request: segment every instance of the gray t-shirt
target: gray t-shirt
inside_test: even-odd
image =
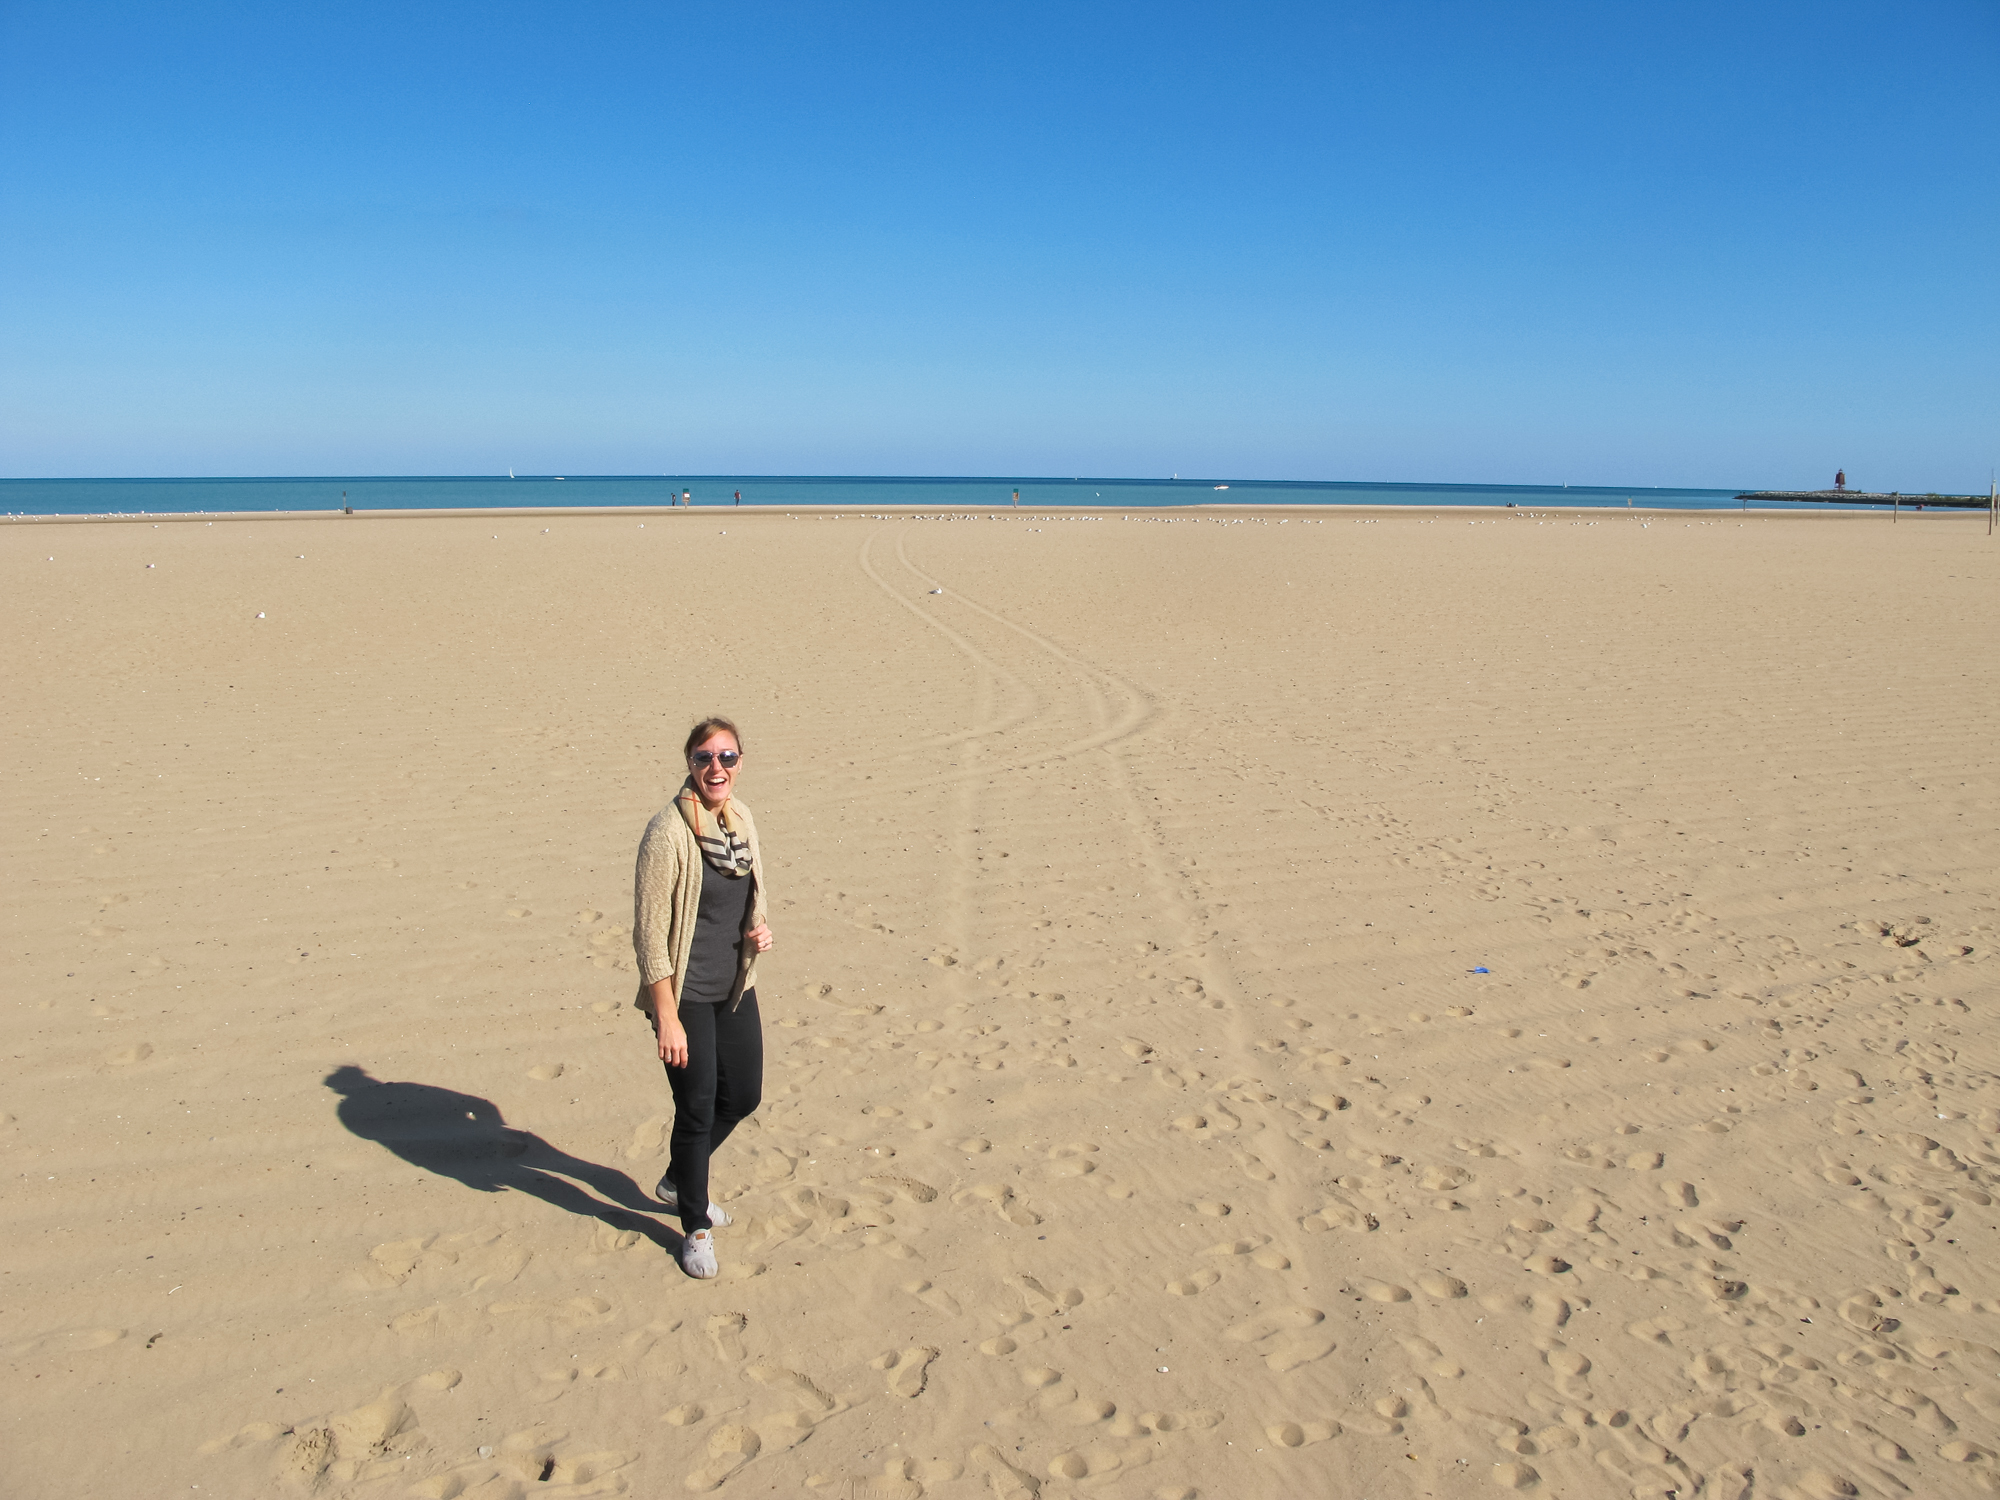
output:
[[[702,861],[702,888],[690,955],[678,994],[680,1003],[722,1003],[730,1000],[739,967],[743,929],[755,876],[729,877]]]

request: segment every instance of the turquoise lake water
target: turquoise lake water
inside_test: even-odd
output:
[[[326,477],[114,479],[0,479],[0,515],[113,515],[334,510],[345,502],[360,510],[662,506],[687,489],[698,506],[730,506],[739,490],[745,504],[787,507],[837,506],[861,509],[916,506],[978,510],[1007,508],[1017,487],[1022,507],[1140,508],[1229,503],[1425,506],[1626,507],[1687,510],[1736,508],[1735,490],[1533,486],[1387,484],[1358,482],[931,477],[660,476]]]

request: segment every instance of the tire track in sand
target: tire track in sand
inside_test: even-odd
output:
[[[1201,931],[1170,868],[1156,820],[1145,810],[1131,773],[1117,747],[1153,722],[1159,709],[1150,695],[1121,677],[1086,660],[1038,632],[979,602],[961,590],[939,595],[1022,638],[1067,669],[1081,689],[1088,715],[1096,726],[1092,732],[1035,755],[1011,758],[988,767],[985,774],[1021,770],[1098,751],[1105,776],[1123,809],[1123,817],[1146,881],[1171,925],[1181,936],[1179,953],[1199,966],[1202,987],[1217,1008],[1242,1013],[1233,977],[1216,950],[1216,931]],[[906,537],[899,535],[895,549],[899,563],[929,589],[943,589],[942,582],[908,557]],[[955,639],[964,639],[921,609],[915,612]]]
[[[1087,713],[1098,727],[1086,734],[1030,754],[1021,754],[932,776],[906,779],[885,787],[829,793],[826,801],[855,801],[948,785],[973,777],[1028,769],[1086,753],[1130,736],[1151,720],[1156,710],[1151,697],[1119,678],[1076,657],[1047,638],[962,595],[941,595],[1024,637],[1067,667],[1082,688]],[[958,631],[898,591],[876,569],[870,552],[880,530],[865,537],[858,555],[859,566],[883,592],[930,627],[940,632],[985,674],[1013,689],[1020,700],[1000,717],[920,743],[912,749],[931,749],[989,739],[1048,717],[1043,697],[1026,681]],[[898,538],[898,558],[909,571],[934,589],[939,582],[909,561]],[[1115,719],[1103,699],[1106,689],[1123,701]]]
[[[939,596],[1010,632],[1062,666],[1078,684],[1093,731],[1039,756],[1011,758],[990,771],[1021,770],[1067,758],[1088,758],[1099,766],[1126,830],[1154,908],[1178,938],[1171,953],[1156,955],[1198,979],[1202,994],[1188,1009],[1170,1018],[1129,1012],[1114,1023],[1121,1032],[1155,1029],[1166,1071],[1197,1083],[1209,1100],[1194,1115],[1205,1124],[1188,1134],[1197,1139],[1216,1131],[1232,1136],[1240,1175],[1234,1198],[1275,1231],[1289,1230],[1318,1201],[1312,1153],[1289,1143],[1281,1121],[1266,1102],[1275,1097],[1265,1076],[1276,1060],[1259,1049],[1253,1018],[1221,945],[1222,931],[1198,919],[1181,875],[1174,868],[1159,814],[1151,812],[1121,748],[1158,717],[1158,705],[1142,689],[956,588]],[[906,534],[897,536],[896,559],[927,591],[944,588],[943,582],[909,557]],[[1127,1172],[1149,1177],[1173,1198],[1172,1167],[1157,1160],[1125,1163]],[[965,819],[953,834],[970,844],[972,805],[968,799]],[[1252,1147],[1250,1138],[1268,1130],[1277,1133]],[[962,924],[970,914],[957,913],[954,923]],[[1265,1157],[1287,1170],[1274,1172]]]
[[[942,634],[979,669],[980,677],[975,684],[975,723],[969,727],[912,743],[910,752],[934,750],[991,737],[1043,716],[1044,708],[1040,695],[1019,674],[985,654],[969,639],[937,619],[912,600],[897,592],[877,571],[870,553],[879,530],[864,538],[856,558],[861,569],[890,599]],[[1010,689],[1014,700],[997,718],[989,718],[997,684]],[[943,777],[921,782],[905,782],[904,786],[935,785],[955,778]],[[981,768],[959,770],[956,776],[981,774]]]

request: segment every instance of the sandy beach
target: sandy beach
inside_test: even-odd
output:
[[[4,1327],[8,1495],[566,1497],[704,1492],[858,1500],[1436,1495],[1930,1497],[2000,1493],[2000,1036],[1995,1027],[2000,550],[1980,517],[1339,511],[1262,513],[370,517],[0,527],[7,640]],[[633,994],[631,866],[641,830],[678,784],[685,727],[707,711],[737,717],[772,886],[765,1104],[716,1160],[721,1278],[685,1278],[670,1215],[647,1211],[672,1106]]]

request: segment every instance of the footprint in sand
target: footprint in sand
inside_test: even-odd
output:
[[[278,1423],[270,1421],[258,1421],[247,1424],[233,1434],[203,1443],[196,1451],[205,1457],[236,1448],[265,1443],[274,1443],[290,1435],[291,1430]]]
[[[1598,1216],[1604,1212],[1604,1205],[1591,1198],[1579,1198],[1562,1211],[1562,1225],[1581,1234],[1591,1234],[1598,1225]]]
[[[724,1360],[739,1361],[746,1357],[742,1336],[747,1326],[747,1316],[740,1312],[722,1312],[711,1316],[706,1322],[706,1332],[717,1352]]]
[[[1028,1406],[1038,1412],[1050,1412],[1068,1406],[1077,1400],[1079,1394],[1074,1386],[1067,1381],[1062,1371],[1046,1366],[1038,1366],[1019,1371],[1021,1382],[1029,1391]]]
[[[1592,1368],[1592,1362],[1581,1353],[1557,1347],[1546,1351],[1543,1358],[1556,1379],[1555,1383],[1560,1394],[1574,1401],[1586,1401],[1591,1399],[1591,1391],[1583,1378]]]
[[[627,1159],[638,1160],[649,1159],[658,1156],[664,1148],[671,1125],[671,1117],[664,1115],[655,1115],[642,1122],[635,1130],[631,1141],[626,1150]]]
[[[949,1316],[956,1316],[962,1311],[961,1304],[953,1297],[927,1280],[917,1280],[905,1285],[904,1291],[936,1311]]]
[[[1013,1189],[1005,1184],[978,1184],[955,1195],[953,1201],[961,1207],[984,1201],[991,1204],[1003,1219],[1019,1227],[1032,1227],[1042,1222],[1042,1216],[1020,1203]]]
[[[153,1045],[145,1041],[109,1052],[102,1057],[103,1064],[110,1066],[129,1066],[144,1062],[152,1056],[154,1051]]]
[[[1253,1344],[1264,1355],[1267,1366],[1275,1372],[1283,1373],[1324,1357],[1337,1346],[1333,1334],[1324,1327],[1324,1313],[1314,1307],[1290,1306],[1249,1318],[1225,1330],[1224,1337],[1233,1341]]]
[[[1342,1229],[1356,1233],[1371,1233],[1379,1227],[1379,1222],[1373,1214],[1338,1201],[1330,1201],[1314,1214],[1300,1218],[1300,1227],[1310,1232],[1331,1229]]]
[[[1051,1165],[1048,1169],[1048,1175],[1053,1178],[1071,1178],[1087,1175],[1096,1171],[1096,1163],[1089,1159],[1090,1155],[1098,1152],[1099,1148],[1094,1144],[1082,1143],[1055,1147],[1050,1150]]]
[[[1217,1284],[1221,1278],[1221,1273],[1212,1269],[1202,1269],[1185,1278],[1166,1283],[1165,1290],[1174,1295],[1184,1297],[1196,1295],[1202,1291]]]
[[[661,1420],[667,1424],[684,1427],[696,1424],[703,1420],[706,1415],[705,1409],[699,1403],[682,1403],[671,1408],[662,1414]]]
[[[575,1326],[600,1322],[611,1313],[613,1304],[600,1296],[581,1296],[562,1300],[525,1299],[495,1302],[487,1309],[492,1316],[503,1317],[522,1315]],[[434,1315],[438,1309],[433,1307],[417,1311]],[[398,1319],[392,1328],[404,1320]]]
[[[1227,1257],[1250,1255],[1269,1243],[1269,1236],[1256,1235],[1217,1243],[1202,1253],[1206,1255]]]
[[[1288,1421],[1270,1425],[1265,1428],[1267,1439],[1284,1448],[1296,1448],[1336,1438],[1344,1431],[1339,1421],[1323,1419],[1303,1423]]]
[[[1100,1477],[1147,1461],[1151,1456],[1148,1445],[1134,1443],[1114,1445],[1096,1445],[1086,1450],[1064,1452],[1050,1461],[1048,1471],[1052,1477],[1070,1479]]]
[[[869,1362],[871,1367],[885,1372],[888,1392],[909,1399],[914,1399],[922,1394],[927,1385],[929,1367],[940,1351],[929,1347],[913,1347],[897,1353],[886,1353]]]
[[[1086,1297],[1081,1290],[1073,1287],[1054,1292],[1035,1276],[1024,1274],[1018,1274],[1008,1278],[1019,1290],[1028,1312],[1037,1316],[1058,1316],[1082,1304]]]
[[[683,1483],[692,1492],[705,1492],[717,1488],[758,1454],[762,1447],[761,1437],[754,1428],[733,1424],[720,1427],[710,1438],[707,1446],[708,1462],[686,1475]]]
[[[314,1486],[333,1459],[335,1447],[334,1435],[327,1427],[313,1427],[296,1431],[280,1462],[280,1473],[297,1484],[306,1487]]]
[[[974,1446],[969,1453],[969,1466],[985,1475],[996,1500],[1036,1500],[1040,1493],[1041,1481],[1008,1461],[995,1446],[983,1443]]]
[[[607,1481],[607,1476],[637,1461],[641,1454],[629,1451],[602,1450],[571,1457],[557,1457],[552,1466],[545,1460],[543,1467],[553,1492],[559,1494],[618,1493],[617,1489],[603,1486],[619,1486],[623,1481]]]
[[[809,1186],[802,1185],[786,1190],[782,1197],[784,1202],[807,1222],[828,1225],[849,1217],[851,1206],[847,1200],[831,1196]]]
[[[1457,1379],[1465,1374],[1463,1367],[1444,1356],[1440,1347],[1430,1340],[1415,1335],[1399,1339],[1400,1346],[1432,1376],[1445,1379]]]
[[[910,1177],[879,1174],[863,1179],[866,1184],[890,1190],[898,1197],[915,1204],[929,1204],[938,1197],[937,1190],[924,1182]]]
[[[1429,1192],[1446,1193],[1454,1192],[1463,1187],[1475,1177],[1468,1169],[1455,1166],[1431,1166],[1423,1169],[1419,1176],[1420,1187]]]
[[[567,1073],[576,1071],[575,1066],[558,1062],[537,1064],[528,1070],[527,1076],[538,1081],[550,1081],[561,1078]]]
[[[760,1384],[792,1399],[803,1409],[818,1415],[832,1413],[838,1403],[807,1376],[800,1372],[782,1366],[756,1365],[748,1368],[746,1373]]]
[[[1115,1405],[1107,1401],[1076,1401],[1070,1411],[1069,1420],[1088,1426],[1115,1417],[1107,1431],[1112,1440],[1058,1455],[1048,1463],[1049,1475],[1061,1479],[1098,1478],[1120,1470],[1128,1470],[1151,1462],[1161,1453],[1158,1444],[1135,1440],[1157,1435],[1214,1428],[1221,1420],[1219,1413],[1204,1411],[1182,1412],[1147,1412],[1138,1416],[1117,1416]],[[1156,1497],[1193,1497],[1196,1492],[1172,1482],[1153,1491]]]

